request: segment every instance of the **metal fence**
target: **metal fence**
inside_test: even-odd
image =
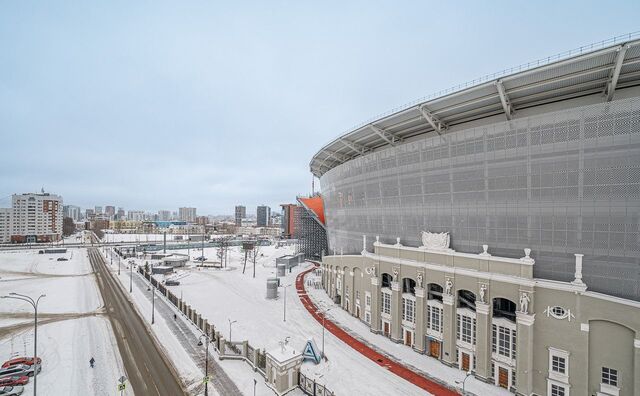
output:
[[[313,396],[333,396],[335,395],[332,391],[328,390],[325,386],[317,383],[313,380],[306,376],[300,371],[299,378],[299,387],[305,394]]]

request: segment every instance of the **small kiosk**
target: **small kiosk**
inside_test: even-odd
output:
[[[303,355],[295,350],[285,342],[280,342],[280,346],[271,350],[266,352],[266,380],[268,385],[279,395],[283,394],[298,386],[298,378],[303,359]]]

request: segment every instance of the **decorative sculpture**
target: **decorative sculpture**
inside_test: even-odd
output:
[[[479,293],[480,295],[480,302],[485,303],[485,296],[487,288],[488,287],[484,284],[481,284]]]
[[[452,293],[453,282],[452,282],[451,278],[447,278],[445,285],[445,291],[447,295],[451,295]]]
[[[519,299],[520,307],[520,312],[523,313],[528,314],[528,305],[530,301],[530,299],[527,292],[522,292],[520,296],[520,301]]]
[[[450,243],[450,236],[448,232],[438,233],[434,233],[426,231],[422,231],[422,239],[423,247],[427,249],[434,250],[445,250],[449,249]]]
[[[393,268],[393,282],[397,282],[398,280],[399,271],[398,268]]]
[[[417,287],[422,288],[423,280],[423,275],[422,273],[418,273],[417,276]]]

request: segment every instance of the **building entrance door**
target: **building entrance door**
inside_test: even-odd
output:
[[[358,306],[356,306],[356,317],[360,318],[360,307]]]
[[[432,340],[430,342],[430,351],[429,349],[430,356],[434,357],[438,359],[440,358],[440,344],[438,341]]]
[[[383,322],[383,331],[384,335],[388,337],[390,334],[390,326],[388,322]]]
[[[462,352],[461,355],[461,368],[463,371],[468,372],[470,367],[470,358],[469,354]]]
[[[405,345],[410,346],[412,346],[412,332],[407,330],[405,330]]]
[[[502,387],[503,388],[508,389],[508,370],[505,369],[501,367],[499,367],[498,372],[498,386]]]

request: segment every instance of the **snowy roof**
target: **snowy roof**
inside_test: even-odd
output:
[[[301,353],[296,351],[294,348],[286,344],[279,346],[267,351],[267,354],[271,356],[274,360],[282,364],[283,364],[295,359],[302,359]]]

